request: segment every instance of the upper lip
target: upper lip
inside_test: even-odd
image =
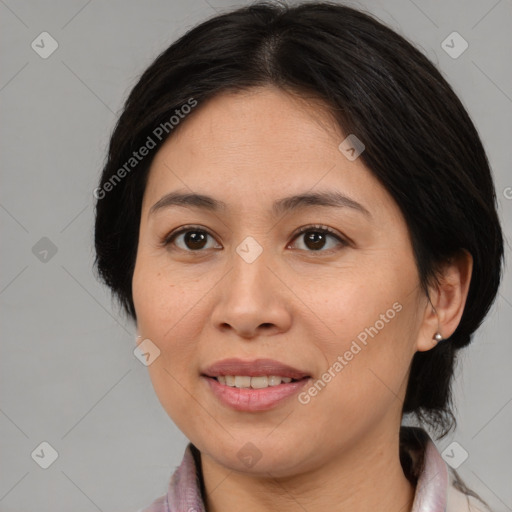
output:
[[[301,379],[305,377],[310,377],[307,373],[275,360],[269,359],[244,360],[236,358],[231,358],[218,361],[203,370],[202,374],[210,377],[225,376],[249,376],[253,377],[260,376],[275,376],[288,377],[294,379]]]

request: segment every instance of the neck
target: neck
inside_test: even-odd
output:
[[[283,478],[262,477],[234,471],[219,465],[211,457],[201,454],[201,465],[206,496],[205,503],[207,512],[233,512],[241,510],[248,512],[285,512],[303,509],[309,512],[323,512],[327,510],[349,512],[365,512],[369,510],[385,510],[389,512],[406,512],[411,511],[415,490],[404,474],[399,458],[399,432],[378,435],[370,434],[364,439],[341,451],[329,461],[315,469]]]

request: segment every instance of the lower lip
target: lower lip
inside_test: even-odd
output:
[[[272,409],[282,401],[298,393],[300,389],[304,387],[310,379],[306,378],[288,383],[282,383],[278,385],[260,389],[231,387],[217,381],[217,379],[203,376],[202,378],[207,381],[211,389],[216,396],[222,403],[231,407],[235,410],[249,412],[262,411]]]

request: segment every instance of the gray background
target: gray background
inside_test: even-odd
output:
[[[0,510],[4,512],[35,511],[136,511],[164,493],[170,476],[181,459],[187,438],[173,425],[155,396],[146,368],[134,356],[135,328],[114,310],[108,291],[93,276],[93,194],[104,158],[108,137],[127,93],[154,57],[190,27],[219,11],[244,4],[223,0],[155,0],[146,2],[112,0],[36,1],[0,0],[1,73],[0,86],[2,179],[0,193],[0,220],[2,233],[0,290],[2,335],[0,425]],[[505,236],[511,240],[512,184],[510,142],[512,119],[512,40],[510,35],[512,8],[511,0],[452,1],[366,1],[348,3],[372,12],[423,50],[439,67],[466,105],[481,135],[493,167]],[[510,330],[512,326],[512,281],[508,271],[496,304],[458,366],[455,393],[459,426],[456,432],[436,443],[442,451],[455,440],[470,456],[459,468],[460,475],[498,511],[512,511],[511,467],[512,397]],[[46,440],[60,455],[48,469],[42,469],[30,455]],[[60,45],[52,55],[43,60],[30,46],[46,30]],[[455,30],[470,44],[467,50],[455,60],[440,45]]]

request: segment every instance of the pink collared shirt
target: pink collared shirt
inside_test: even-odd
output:
[[[418,477],[414,500],[411,512],[489,512],[487,508],[476,499],[458,490],[455,486],[456,477],[451,467],[446,464],[433,441],[424,430],[412,427],[402,427],[402,429],[419,432],[423,447],[424,463],[422,468],[415,467]],[[167,494],[156,499],[152,504],[137,512],[205,512],[205,505],[202,497],[199,477],[201,469],[196,463],[193,452],[198,453],[195,447],[190,442],[185,449],[184,456],[180,465],[173,474],[170,480]]]

